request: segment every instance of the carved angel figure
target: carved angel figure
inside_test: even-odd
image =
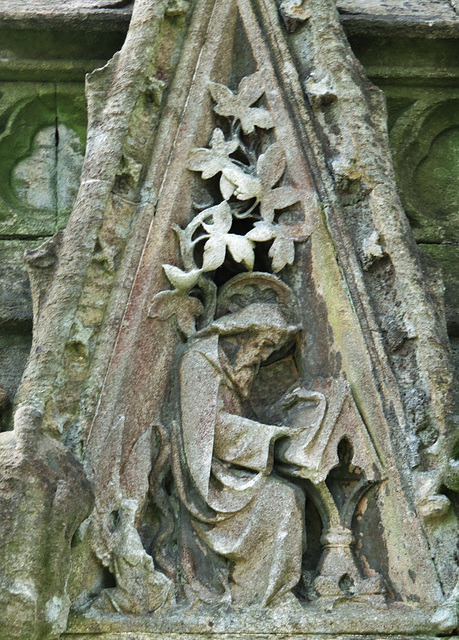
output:
[[[179,418],[175,426],[173,453],[175,477],[182,505],[181,566],[189,589],[200,592],[200,599],[208,600],[224,593],[237,605],[266,605],[281,598],[293,598],[290,592],[300,579],[304,537],[304,495],[301,489],[276,473],[275,447],[278,440],[315,428],[311,424],[293,429],[285,425],[265,424],[257,420],[250,406],[251,386],[259,367],[276,352],[293,342],[300,327],[292,322],[291,292],[288,287],[275,277],[264,274],[246,274],[229,281],[218,298],[217,319],[190,339],[180,364]],[[228,577],[228,560],[232,569]]]

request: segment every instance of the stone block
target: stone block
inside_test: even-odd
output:
[[[459,95],[457,90],[440,89],[411,92],[413,103],[400,113],[391,131],[391,141],[393,149],[394,163],[399,185],[401,198],[417,241],[423,243],[450,243],[459,237],[459,219],[457,213],[459,198],[457,171],[459,156]],[[410,92],[404,92],[409,97]]]
[[[0,83],[0,121],[2,125],[0,136],[0,234],[4,236],[50,236],[65,225],[76,197],[84,151],[86,120],[86,112],[83,86],[78,84],[32,83]]]
[[[458,278],[459,268],[459,244],[421,244],[420,248],[432,258],[440,263],[445,285],[445,300],[447,321],[449,326],[450,333],[457,333],[459,330],[459,282]]]
[[[31,332],[0,332],[0,385],[8,394],[11,401],[19,384],[31,347]]]
[[[0,240],[0,325],[21,326],[30,329],[32,321],[32,306],[29,281],[24,262],[24,251],[38,247],[46,238],[39,238],[32,240]]]

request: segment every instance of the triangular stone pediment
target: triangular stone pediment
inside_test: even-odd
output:
[[[358,257],[338,195],[338,188],[315,105],[339,111],[341,106],[327,78],[301,77],[285,36],[311,18],[313,12],[301,0],[180,0],[170,3],[138,2],[124,50],[89,80],[91,124],[87,160],[95,147],[103,161],[83,183],[67,236],[75,232],[87,189],[95,220],[78,231],[87,265],[81,275],[73,314],[63,314],[68,331],[62,379],[46,379],[37,395],[32,384],[40,369],[42,326],[73,276],[71,242],[57,238],[53,246],[57,285],[44,293],[43,281],[54,273],[35,276],[38,331],[22,394],[42,403],[45,419],[81,461],[94,491],[94,510],[75,535],[70,583],[73,611],[65,637],[141,638],[316,636],[322,635],[429,636],[438,633],[431,616],[444,597],[426,530],[417,513],[412,468],[415,464],[400,388],[386,350],[362,269],[380,256],[376,244],[365,266]],[[122,114],[123,72],[131,69],[132,115],[112,178],[108,168],[115,157],[103,118]],[[151,68],[166,64],[156,50],[154,34],[163,45],[163,58],[170,56],[169,75]],[[186,36],[164,44],[178,24]],[[27,410],[16,421],[27,437]],[[338,38],[334,29],[313,37]],[[98,103],[98,95],[105,95],[109,109]],[[68,408],[80,402],[76,418]],[[28,411],[38,424],[44,415]],[[75,401],[72,385],[82,393]]]
[[[440,589],[424,532],[416,518],[409,489],[403,427],[397,394],[393,392],[391,413],[381,387],[392,385],[391,373],[367,337],[372,312],[361,299],[359,308],[348,291],[358,289],[356,261],[335,207],[333,185],[321,153],[321,146],[297,72],[286,47],[274,1],[202,0],[195,7],[190,31],[159,127],[146,182],[155,197],[155,206],[146,199],[139,228],[149,229],[144,237],[134,237],[125,268],[136,272],[107,369],[97,411],[86,440],[86,465],[95,486],[97,510],[92,519],[96,555],[113,570],[110,521],[122,500],[137,500],[136,526],[152,532],[152,545],[168,544],[151,522],[141,524],[147,510],[161,509],[155,491],[162,491],[162,509],[178,509],[175,525],[186,537],[186,527],[221,527],[218,513],[239,513],[233,526],[262,494],[261,483],[274,476],[279,484],[311,495],[328,528],[328,548],[347,548],[347,555],[336,561],[336,576],[330,559],[317,557],[316,578],[302,593],[305,608],[345,599],[345,605],[389,607],[405,603],[405,625],[414,616],[413,603],[429,608],[440,600]],[[259,402],[266,409],[269,394],[277,403],[296,383],[305,409],[303,418],[295,417],[296,445],[285,451],[289,436],[276,421],[263,432],[253,416],[245,418],[242,408],[222,420],[220,390],[233,366],[231,344],[236,349],[239,334],[272,333],[281,353],[284,327],[274,316],[279,309],[284,321],[295,325],[295,355],[292,349],[260,369]],[[373,581],[366,577],[353,550],[352,520],[360,498],[373,486],[382,527],[392,531],[378,546],[385,559],[372,561]],[[342,513],[327,479],[340,464],[339,447],[345,441],[351,445],[348,467],[333,482],[349,483],[346,473],[362,473],[365,480]],[[198,575],[193,583],[183,566],[183,547],[176,558],[182,599],[209,598],[218,573]],[[209,547],[218,565],[239,556],[224,549],[238,544],[228,523],[225,540],[198,533],[199,547]],[[239,477],[227,478],[231,464],[255,474],[250,491]],[[149,463],[135,445],[153,435],[145,450],[154,462],[149,491],[144,479]],[[288,588],[287,578],[276,587],[269,587],[263,606]],[[221,603],[232,601],[232,574],[227,565],[226,590],[221,592]],[[349,572],[354,584],[360,575],[357,591],[346,592],[341,582]],[[168,498],[162,485],[168,472],[175,487]],[[170,548],[151,550],[154,559],[170,554]],[[158,460],[170,470],[155,476]],[[227,364],[222,364],[222,345],[227,340]],[[224,496],[211,482],[231,487]],[[284,440],[284,453],[277,454],[276,439]],[[286,553],[300,560],[287,542]],[[379,384],[374,379],[375,366],[381,371]],[[215,471],[215,458],[224,468]]]

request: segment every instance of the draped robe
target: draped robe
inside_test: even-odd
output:
[[[185,551],[184,572],[194,584],[201,575],[201,588],[209,589],[213,573],[222,573],[222,557],[232,564],[228,586],[234,604],[258,604],[263,606],[289,592],[300,579],[304,532],[304,496],[302,490],[274,474],[274,442],[289,433],[289,427],[269,425],[245,417],[242,395],[232,377],[232,369],[219,345],[219,335],[214,335],[191,342],[181,361],[179,415],[174,435],[175,449],[174,473],[181,497],[184,516],[183,527],[188,529],[188,547]]]

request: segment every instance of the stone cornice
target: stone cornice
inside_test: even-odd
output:
[[[386,36],[399,35],[406,37],[448,38],[459,38],[459,17],[452,3],[447,0],[439,3],[428,0],[401,4],[393,0],[384,3],[380,0],[341,0],[338,4],[342,22],[349,36],[367,34]],[[51,3],[46,3],[41,0],[18,0],[13,4],[8,0],[0,0],[0,20],[3,28],[30,29],[46,30],[50,28],[85,30],[127,30],[132,12],[132,2],[128,0],[61,0]]]

